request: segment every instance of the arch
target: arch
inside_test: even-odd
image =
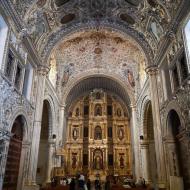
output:
[[[115,90],[115,94],[117,94],[123,101],[126,105],[130,105],[131,103],[135,101],[134,98],[134,92],[130,85],[125,82],[121,77],[115,74],[114,75],[105,70],[105,71],[98,70],[94,70],[92,71],[86,72],[82,74],[76,75],[76,77],[69,81],[68,82],[64,90],[62,101],[63,99],[62,104],[66,105],[66,108],[72,101],[73,100],[77,98],[72,94],[78,89],[76,88],[84,89],[84,86],[81,88],[83,86],[80,86],[82,83],[88,80],[95,79],[99,78],[99,80],[106,80],[113,84],[114,85],[112,89],[109,90],[109,89],[106,91],[112,91],[112,93],[114,88]],[[74,94],[78,94],[80,93],[76,93]],[[117,87],[117,91],[116,89]]]
[[[46,101],[48,102],[50,107],[48,108],[50,108],[49,111],[50,118],[49,119],[49,124],[50,128],[49,131],[49,135],[51,138],[53,134],[57,134],[56,125],[53,125],[53,123],[56,123],[56,116],[55,105],[54,100],[52,96],[48,94],[49,95],[45,95],[43,102]]]
[[[143,132],[144,138],[150,140],[154,140],[153,122],[152,107],[151,102],[150,100],[146,102],[144,111],[143,124]]]
[[[46,99],[44,99],[43,104],[42,117],[41,128],[40,139],[38,155],[37,172],[36,177],[36,181],[38,185],[43,185],[48,182],[50,182],[51,174],[51,170],[50,165],[52,167],[50,163],[52,162],[52,156],[53,152],[50,148],[49,144],[53,138],[52,127],[53,129],[52,117],[52,113],[51,106],[50,102]]]
[[[23,145],[24,139],[24,129],[26,129],[26,120],[24,116],[19,114],[18,113],[15,119],[12,123],[11,130],[11,134],[7,156],[7,160],[5,170],[5,172],[3,184],[3,189],[5,189],[10,190],[8,189],[14,190],[22,188],[22,185],[21,180],[23,176],[23,171],[20,171],[24,169],[24,160],[26,156],[27,155],[24,155]]]
[[[184,122],[185,120],[182,115],[180,108],[180,106],[176,100],[173,100],[169,102],[162,117],[164,118],[162,119],[163,125],[163,137],[167,138],[169,136],[170,132],[167,124],[168,114],[170,111],[171,110],[176,110],[174,111],[178,114],[181,124],[181,129],[182,127],[184,131],[185,130],[185,126]]]
[[[74,26],[66,28],[63,31],[63,28],[59,29],[53,33],[48,37],[48,39],[45,44],[39,42],[38,49],[42,49],[41,54],[44,63],[47,63],[48,60],[52,50],[58,46],[60,42],[67,38],[73,34],[74,34],[85,31],[97,31],[97,30],[94,25],[94,22],[88,22],[87,24],[83,24],[79,23]],[[126,38],[131,40],[144,54],[147,60],[147,64],[151,65],[153,57],[153,53],[152,49],[149,44],[142,35],[138,35],[140,34],[135,30],[134,29],[127,26],[123,26],[116,23],[108,22],[104,23],[100,23],[102,24],[101,29],[121,34]],[[42,44],[45,46],[40,46]],[[43,40],[45,39],[40,39]]]
[[[28,128],[30,122],[29,121],[28,115],[26,111],[21,107],[19,107],[16,109],[15,110],[10,119],[11,122],[10,123],[8,127],[8,131],[10,131],[11,132],[13,124],[14,124],[14,122],[19,115],[22,115],[24,119],[25,123],[25,125],[23,125],[23,141],[27,142],[28,141],[30,140],[30,131],[29,126]]]

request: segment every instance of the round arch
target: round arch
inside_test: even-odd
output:
[[[44,63],[48,63],[47,62],[51,54],[52,50],[58,46],[61,41],[62,43],[64,39],[67,38],[73,34],[79,33],[80,32],[94,30],[92,31],[97,31],[97,29],[94,25],[94,22],[88,22],[87,24],[83,24],[79,23],[74,26],[63,29],[64,28],[59,29],[50,35],[46,41],[46,43],[39,43],[38,49],[42,49],[41,54]],[[151,64],[153,60],[153,53],[152,49],[149,44],[144,37],[145,36],[139,35],[139,34],[136,30],[127,26],[123,26],[119,24],[115,23],[112,23],[107,21],[106,23],[101,23],[101,29],[99,30],[105,30],[121,34],[126,38],[131,40],[144,54],[147,60],[147,65],[151,65]],[[42,44],[45,46],[40,46]],[[46,39],[41,39],[44,40]]]
[[[23,126],[23,141],[28,141],[30,138],[30,130],[28,126],[30,122],[29,121],[28,115],[26,111],[22,108],[17,108],[12,115],[12,117],[10,119],[11,122],[10,123],[8,129],[9,132],[11,132],[13,124],[14,124],[14,122],[18,116],[22,116],[24,118],[25,124]]]
[[[113,89],[108,89],[106,90],[110,91],[114,90],[115,94],[116,94],[128,105],[132,104],[135,100],[134,99],[134,92],[132,88],[129,84],[126,84],[126,83],[120,76],[111,74],[105,71],[104,72],[102,71],[97,70],[95,71],[88,72],[81,74],[77,75],[74,79],[73,77],[70,81],[69,80],[64,90],[63,98],[62,99],[62,103],[67,106],[68,102],[71,102],[71,94],[75,92],[76,88],[77,87],[85,81],[99,78],[99,82],[101,80],[106,80],[106,82],[109,82],[109,84],[114,83]],[[101,85],[98,81],[97,84],[101,89]],[[86,88],[86,90],[91,90],[90,88]]]
[[[56,125],[53,125],[53,123],[56,123],[56,117],[55,108],[55,104],[52,96],[48,94],[46,95],[45,96],[43,102],[47,101],[49,105],[48,113],[49,115],[49,137],[51,138],[54,133],[55,135],[56,131]]]
[[[178,103],[174,100],[170,101],[165,110],[163,117],[163,137],[165,137],[166,138],[169,134],[169,129],[167,124],[168,114],[170,111],[171,110],[176,110],[174,111],[178,114],[181,124],[181,128],[185,129],[184,119],[181,113],[180,107]]]

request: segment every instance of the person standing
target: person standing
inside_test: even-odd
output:
[[[91,190],[91,182],[89,178],[87,181],[87,186],[88,190]]]
[[[76,179],[72,178],[70,183],[69,186],[69,190],[75,190],[75,184],[76,186],[75,181],[75,180]]]

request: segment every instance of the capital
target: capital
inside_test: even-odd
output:
[[[145,70],[148,75],[153,75],[157,74],[158,70],[158,69],[157,65],[150,65],[152,66],[148,66]]]
[[[48,74],[50,69],[49,67],[44,65],[40,65],[37,70],[39,74],[44,76]]]

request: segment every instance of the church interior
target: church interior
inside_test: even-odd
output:
[[[190,0],[0,0],[0,190],[28,190],[57,189],[51,185],[55,179],[61,190],[69,188],[62,186],[60,180],[68,178],[75,179],[77,175],[82,175],[93,183],[97,179],[103,184],[107,183],[109,177],[111,186],[105,190],[114,189],[121,190],[126,188],[125,181],[130,179],[135,182],[142,178],[146,189],[165,190],[190,190]]]

